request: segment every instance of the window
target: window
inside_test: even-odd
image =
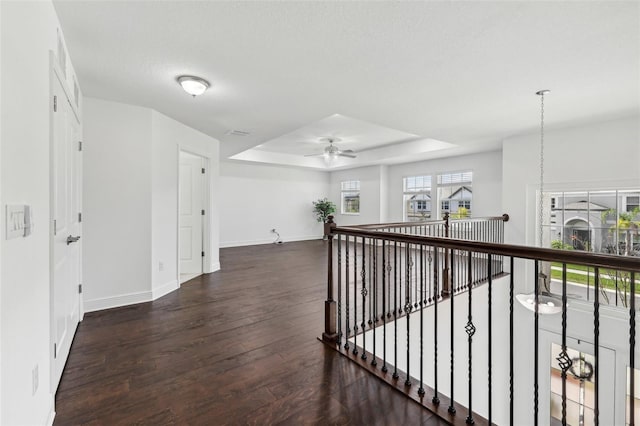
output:
[[[360,214],[360,180],[353,180],[351,181],[341,181],[341,210],[342,214]]]
[[[461,218],[471,216],[472,206],[472,183],[473,173],[470,171],[447,173],[438,175],[437,179],[438,185],[438,199],[440,200],[441,214],[450,213],[452,218]]]
[[[632,212],[636,209],[640,209],[640,196],[627,196],[626,199],[626,212]]]
[[[404,193],[403,197],[404,205],[404,215],[405,221],[422,221],[431,218],[431,176],[412,176],[404,178]]]
[[[595,377],[594,372],[595,360],[592,355],[567,347],[566,354],[566,359],[572,363],[566,375],[566,400],[567,424],[593,424],[588,422],[594,418],[594,397]],[[552,342],[551,349],[550,396],[551,424],[558,424],[562,418],[562,370],[558,358],[562,352],[562,347]]]

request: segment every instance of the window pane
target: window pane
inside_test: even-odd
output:
[[[472,171],[465,171],[467,172],[447,173],[438,175],[438,185],[446,185],[466,183],[472,183]]]
[[[431,188],[431,176],[415,176],[411,177],[404,178],[404,192],[418,192],[429,191]]]
[[[431,218],[431,196],[427,193],[417,193],[415,194],[405,194],[404,197],[405,221],[423,221]]]
[[[595,396],[594,356],[572,349],[567,346],[567,355],[572,361],[572,367],[567,371],[566,384],[567,424],[575,425],[579,424],[592,425],[594,416],[593,412]],[[557,358],[561,352],[561,346],[554,343],[551,346],[551,382],[550,409],[551,424],[556,424],[557,420],[561,420],[562,384],[561,370],[558,364]]]
[[[341,184],[341,189],[342,191],[351,190],[360,190],[360,182],[359,180],[355,180],[353,181],[342,181]]]
[[[438,199],[440,200],[441,214],[450,213],[452,218],[457,219],[471,216],[473,192],[472,191],[472,171],[448,173],[438,175]]]
[[[359,192],[343,192],[342,197],[342,213],[359,213],[359,202],[360,196]]]

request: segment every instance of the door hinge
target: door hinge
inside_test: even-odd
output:
[[[80,211],[78,214],[78,222],[82,222],[82,214]]]
[[[57,222],[55,219],[53,222],[53,229],[54,237],[57,233]]]
[[[203,257],[205,256],[205,252],[203,250],[201,253],[202,258]]]
[[[203,208],[201,211],[201,215],[205,215],[205,211]]]
[[[57,345],[58,344],[54,343],[54,358],[57,358]]]
[[[202,174],[206,173],[205,172],[205,168],[202,168],[201,171]]]
[[[53,108],[54,112],[57,112],[57,97],[58,96],[54,95],[53,100]]]
[[[83,149],[83,143],[82,141],[78,141],[78,151],[82,151]]]
[[[81,295],[82,292],[82,284],[79,284],[78,286],[78,290]]]

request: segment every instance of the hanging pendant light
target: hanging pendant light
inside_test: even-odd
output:
[[[556,314],[562,312],[562,301],[550,293],[550,277],[543,273],[540,267],[537,278],[539,282],[538,288],[543,289],[536,297],[536,293],[516,295],[516,299],[526,308],[532,311],[536,312],[536,302],[537,300],[539,314]],[[540,173],[538,209],[539,232],[538,235],[539,239],[538,243],[539,247],[543,247],[543,225],[544,203],[544,97],[551,92],[545,89],[535,93],[541,98],[541,115],[540,138]]]

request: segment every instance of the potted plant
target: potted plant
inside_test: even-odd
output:
[[[324,229],[324,240],[328,236],[329,230],[327,225],[327,221],[329,216],[336,211],[336,205],[332,202],[326,198],[322,198],[312,202],[313,206],[313,211],[316,215],[317,221],[325,224]]]

